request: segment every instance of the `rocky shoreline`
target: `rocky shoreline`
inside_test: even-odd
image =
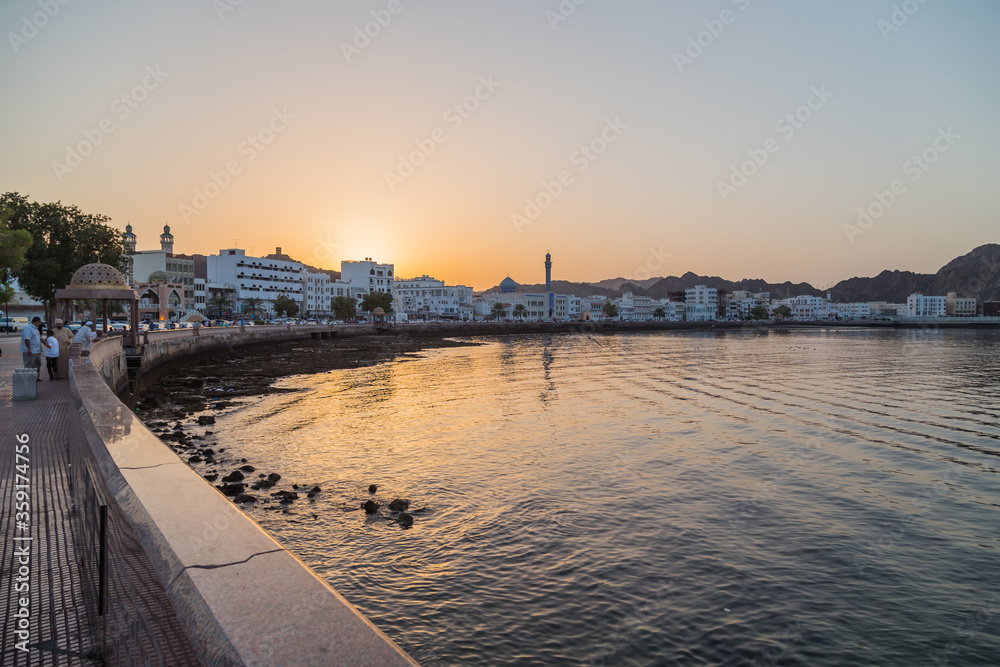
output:
[[[172,371],[142,393],[135,405],[136,416],[193,469],[241,507],[255,506],[286,513],[297,500],[313,501],[324,490],[317,484],[294,484],[282,489],[280,472],[260,471],[239,453],[217,446],[214,430],[217,416],[248,401],[270,394],[296,391],[273,386],[276,379],[293,375],[323,373],[331,370],[369,366],[387,362],[430,348],[463,346],[473,344],[440,338],[362,336],[348,339],[296,341],[254,348],[240,348],[202,360],[191,366]],[[389,504],[390,514],[386,517],[406,527],[412,524],[412,516],[406,513],[408,502],[397,499]],[[372,514],[372,506],[362,503],[356,509]]]

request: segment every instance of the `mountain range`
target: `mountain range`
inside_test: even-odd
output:
[[[918,292],[928,295],[942,295],[956,291],[960,297],[976,297],[981,301],[1000,301],[1000,244],[986,244],[948,263],[935,274],[921,274],[908,271],[886,270],[874,277],[856,277],[840,281],[828,290],[821,290],[807,283],[770,283],[761,279],[748,279],[731,281],[715,276],[702,276],[689,272],[679,277],[673,276],[653,278],[637,281],[621,278],[608,279],[593,283],[581,283],[565,281],[552,281],[553,292],[583,296],[597,295],[613,298],[619,297],[625,291],[658,299],[697,285],[705,285],[726,291],[745,290],[752,292],[770,292],[772,299],[781,299],[801,295],[821,296],[831,291],[834,302],[858,302],[881,301],[904,304],[908,295]],[[544,292],[544,283],[518,286],[518,292]],[[496,291],[498,286],[486,291]]]

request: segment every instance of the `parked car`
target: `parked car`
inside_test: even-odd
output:
[[[23,329],[29,322],[28,317],[5,317],[0,320],[0,331],[16,333],[22,331]]]

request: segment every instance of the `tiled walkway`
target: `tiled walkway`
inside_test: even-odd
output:
[[[175,614],[143,553],[113,507],[108,511],[109,577],[106,614],[99,618],[93,605],[97,598],[96,582],[84,576],[83,562],[96,559],[81,552],[73,531],[74,511],[71,494],[71,447],[80,445],[82,436],[71,405],[68,380],[37,382],[38,400],[12,402],[12,370],[22,365],[17,338],[0,335],[0,474],[0,526],[3,542],[0,546],[0,603],[3,607],[0,664],[5,666],[129,664],[182,665],[197,663],[183,635]],[[19,649],[21,621],[17,614],[27,615],[27,652]],[[27,520],[17,513],[17,502],[30,502]],[[27,434],[26,447],[17,442]],[[29,549],[30,559],[21,555]],[[27,560],[28,573],[21,568]]]

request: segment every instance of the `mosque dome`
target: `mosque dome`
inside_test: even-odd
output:
[[[80,267],[73,275],[70,283],[70,287],[109,287],[129,289],[124,277],[120,271],[110,265],[99,263],[92,263]]]
[[[501,281],[499,286],[501,293],[512,293],[517,291],[518,285],[515,281],[508,276],[508,277]]]
[[[161,271],[156,271],[151,273],[150,274],[146,282],[153,283],[165,283],[172,282],[170,276],[167,272]]]

